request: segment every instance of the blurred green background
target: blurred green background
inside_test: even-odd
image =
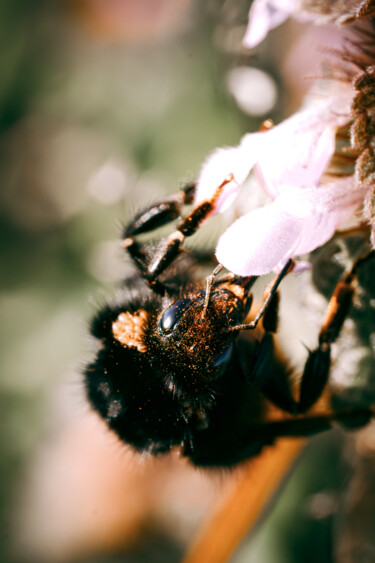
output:
[[[4,0],[0,5],[0,77],[0,171],[1,177],[0,216],[1,280],[0,295],[2,326],[1,353],[1,545],[0,560],[6,562],[13,531],[13,514],[30,462],[42,441],[52,436],[64,416],[51,405],[67,377],[81,385],[79,369],[87,354],[86,324],[100,299],[99,290],[120,281],[129,268],[117,242],[121,226],[135,210],[179,188],[183,180],[194,178],[206,153],[220,144],[236,143],[249,124],[222,85],[228,57],[221,57],[213,44],[213,33],[220,20],[221,4],[216,2],[200,5],[189,2],[164,3],[167,17],[157,19],[150,9],[158,2],[143,3],[137,10],[119,14],[125,21],[117,27],[116,2],[95,3]],[[106,9],[114,11],[114,20],[105,21]],[[246,5],[241,24],[245,22]],[[72,403],[76,392],[73,384]]]
[[[40,512],[35,474],[51,475],[47,445],[54,443],[81,408],[81,367],[90,355],[86,324],[97,305],[130,270],[117,241],[122,225],[134,211],[178,189],[184,181],[195,178],[206,155],[216,146],[236,144],[245,132],[256,129],[264,118],[282,116],[285,96],[275,56],[264,47],[254,56],[243,51],[240,45],[249,6],[247,1],[97,1],[2,0],[0,7],[0,176],[0,223],[1,275],[0,296],[2,328],[1,361],[0,561],[89,561],[179,561],[185,548],[186,535],[181,542],[174,532],[151,535],[128,553],[116,545],[95,553],[95,542],[78,554],[65,549],[48,551],[40,538],[50,533],[45,523],[55,518],[54,507],[48,504],[38,527]],[[333,493],[343,485],[339,440],[328,437],[315,441],[282,495],[276,511],[263,523],[254,540],[245,544],[236,561],[299,562],[332,560],[332,516],[335,511]],[[252,66],[267,72],[258,80],[266,80],[265,92],[271,101],[262,108],[242,106],[243,67]],[[327,509],[323,513],[308,509],[310,496],[325,490]],[[276,107],[271,98],[277,92]]]

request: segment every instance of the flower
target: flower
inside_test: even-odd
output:
[[[261,43],[267,35],[269,31],[277,27],[290,17],[302,22],[347,24],[363,17],[369,17],[373,14],[370,8],[370,4],[369,0],[329,0],[316,2],[309,0],[254,0],[250,8],[248,26],[242,43],[248,48],[252,48]]]
[[[279,271],[290,258],[310,252],[328,241],[342,223],[349,219],[355,209],[362,203],[367,191],[367,186],[355,186],[354,176],[350,176],[329,184],[319,185],[304,189],[285,185],[281,194],[270,204],[244,215],[229,227],[219,240],[216,251],[217,260],[231,271],[241,276],[266,274],[272,270]]]
[[[236,196],[240,187],[253,167],[263,187],[272,198],[273,202],[259,209],[251,211],[233,223],[220,238],[216,250],[216,257],[227,269],[239,275],[260,275],[279,270],[289,258],[310,252],[329,240],[339,226],[349,218],[358,206],[362,204],[368,188],[362,185],[357,186],[354,175],[341,178],[322,177],[335,150],[335,137],[337,128],[347,123],[350,118],[350,105],[353,95],[352,88],[344,88],[340,95],[325,100],[297,113],[277,126],[266,131],[245,135],[237,147],[223,148],[216,150],[205,163],[198,179],[196,194],[196,203],[210,199],[224,178],[232,174],[234,180],[227,185],[217,202],[215,212],[225,211]]]
[[[262,42],[270,30],[280,25],[295,12],[298,4],[298,0],[255,0],[250,8],[248,26],[242,43],[247,47],[252,48]]]
[[[335,64],[338,82],[331,81],[330,92],[326,98],[299,112],[275,127],[264,131],[245,135],[237,147],[220,148],[213,152],[204,164],[198,179],[195,204],[212,199],[218,187],[224,185],[215,203],[214,213],[225,211],[233,202],[241,185],[253,168],[263,188],[273,200],[270,204],[246,214],[231,225],[219,240],[216,251],[217,260],[228,269],[239,275],[260,275],[280,270],[289,259],[313,251],[331,238],[339,226],[349,219],[359,206],[364,207],[363,217],[371,225],[373,242],[375,246],[375,207],[374,113],[375,55],[369,46],[370,33],[362,28],[362,37],[365,41],[364,48],[355,37],[333,52],[338,59],[342,53],[342,61]],[[247,46],[255,46],[267,35],[268,31],[292,16],[297,20],[318,23],[349,23],[375,14],[371,0],[254,0],[249,13],[249,23],[244,41]],[[349,126],[351,130],[352,153],[336,153],[336,136],[338,128]],[[336,176],[332,171],[332,156],[349,160],[352,170],[341,166]]]
[[[238,147],[220,148],[213,152],[203,166],[197,182],[196,203],[210,198],[218,186],[228,174],[232,173],[235,179],[235,186],[229,186],[217,203],[216,211],[221,212],[227,209],[234,199],[236,193],[254,165],[256,166],[257,175],[262,178],[262,185],[273,198],[278,194],[281,185],[288,184],[304,187],[310,186],[318,182],[334,151],[336,128],[345,124],[349,118],[350,104],[353,93],[349,88],[340,95],[323,101],[294,115],[277,126],[263,132],[251,133],[244,136]]]

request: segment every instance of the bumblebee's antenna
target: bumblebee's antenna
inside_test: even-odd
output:
[[[204,318],[209,304],[209,301],[212,290],[213,283],[216,276],[223,268],[223,265],[219,264],[217,265],[213,271],[211,275],[207,277],[206,282],[206,289],[205,300],[201,317],[202,320]]]

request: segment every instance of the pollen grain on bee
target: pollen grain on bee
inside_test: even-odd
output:
[[[147,313],[143,309],[135,313],[125,312],[120,313],[116,320],[112,325],[112,331],[115,339],[125,346],[136,347],[141,352],[145,352],[145,347],[142,340],[143,330],[143,326],[147,319]]]

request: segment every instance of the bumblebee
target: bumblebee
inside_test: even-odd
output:
[[[219,276],[223,266],[218,265],[206,279],[199,279],[196,274],[199,257],[187,254],[182,247],[185,239],[195,233],[215,208],[215,204],[226,184],[232,180],[229,176],[217,189],[212,198],[195,206],[183,217],[183,206],[193,204],[195,185],[191,184],[181,189],[179,193],[146,209],[134,217],[123,231],[123,244],[138,273],[125,281],[119,298],[103,307],[91,322],[91,334],[101,342],[96,358],[85,370],[86,393],[93,407],[122,441],[142,453],[161,454],[176,447],[198,467],[231,467],[260,453],[263,447],[283,436],[304,436],[328,430],[336,420],[350,427],[364,426],[373,415],[373,406],[310,412],[323,393],[329,378],[331,346],[336,340],[352,302],[358,269],[374,252],[356,261],[353,267],[337,285],[320,332],[317,348],[308,352],[297,395],[293,389],[291,371],[278,352],[275,337],[278,322],[279,284],[295,265],[290,259],[273,281],[256,315],[252,314],[252,288],[258,276],[241,277],[230,273]],[[148,233],[177,219],[176,230],[159,242],[140,244],[138,235]],[[283,417],[270,418],[270,406]]]

